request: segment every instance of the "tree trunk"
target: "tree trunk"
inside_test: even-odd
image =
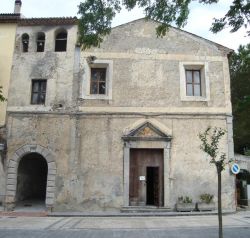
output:
[[[218,212],[219,228],[219,238],[223,238],[223,232],[222,227],[223,229],[222,218],[222,209],[221,192],[221,176],[222,168],[221,164],[217,164],[216,167],[217,167],[218,179]]]

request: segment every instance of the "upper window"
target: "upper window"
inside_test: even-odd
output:
[[[32,80],[32,85],[31,100],[31,104],[45,104],[46,93],[47,81],[48,80]]]
[[[37,35],[37,52],[44,52],[45,44],[45,34],[43,32],[39,32]]]
[[[187,70],[186,68],[186,95],[189,96],[201,96],[201,74],[200,70]]]
[[[180,62],[180,92],[181,100],[184,101],[206,101],[210,100],[209,79],[207,73],[208,66],[206,62]]]
[[[111,100],[112,98],[112,89],[113,67],[113,61],[110,60],[96,59],[90,62],[86,59],[84,62],[84,66],[85,70],[83,76],[82,90],[84,99],[90,99]]]
[[[64,31],[61,31],[56,34],[55,45],[55,51],[57,52],[61,52],[66,51],[67,47],[67,32],[63,30]]]
[[[22,36],[22,51],[24,52],[28,52],[29,44],[29,35],[26,33],[25,32]]]
[[[91,68],[91,75],[90,90],[90,94],[105,94],[106,92],[106,68]]]

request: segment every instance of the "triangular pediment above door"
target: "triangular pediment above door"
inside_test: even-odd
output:
[[[171,140],[172,137],[171,132],[166,126],[162,124],[155,120],[151,119],[152,120],[140,120],[135,123],[131,126],[125,129],[124,132],[123,139],[126,140]]]
[[[137,133],[134,134],[134,136],[139,137],[161,137],[160,133],[161,135],[161,133],[156,130],[151,124],[147,123],[148,124],[145,124],[143,128],[141,128],[135,132]]]

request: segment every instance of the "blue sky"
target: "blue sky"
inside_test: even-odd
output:
[[[185,30],[233,49],[236,50],[240,44],[244,45],[250,42],[250,37],[246,36],[246,32],[244,29],[240,30],[235,33],[229,33],[229,29],[228,29],[216,34],[209,32],[212,20],[215,17],[222,17],[229,8],[229,6],[232,0],[220,0],[218,4],[208,5],[205,6],[197,3],[197,1],[194,1],[191,6],[191,13],[189,18],[188,23],[184,29]],[[82,0],[22,0],[23,3],[22,8],[22,14],[26,17],[52,17],[73,16],[77,16],[77,7]],[[113,26],[115,26],[140,18],[144,16],[142,10],[136,9],[128,13],[126,10],[124,10],[114,18]],[[14,0],[1,0],[0,9],[0,13],[12,13],[14,8]]]

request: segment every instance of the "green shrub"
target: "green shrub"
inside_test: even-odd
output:
[[[185,197],[181,196],[182,197],[178,197],[178,202],[181,203],[192,203],[192,199],[190,197],[186,196]]]
[[[214,195],[208,194],[209,193],[205,193],[200,195],[200,200],[203,202],[207,203],[211,203],[213,199]]]

